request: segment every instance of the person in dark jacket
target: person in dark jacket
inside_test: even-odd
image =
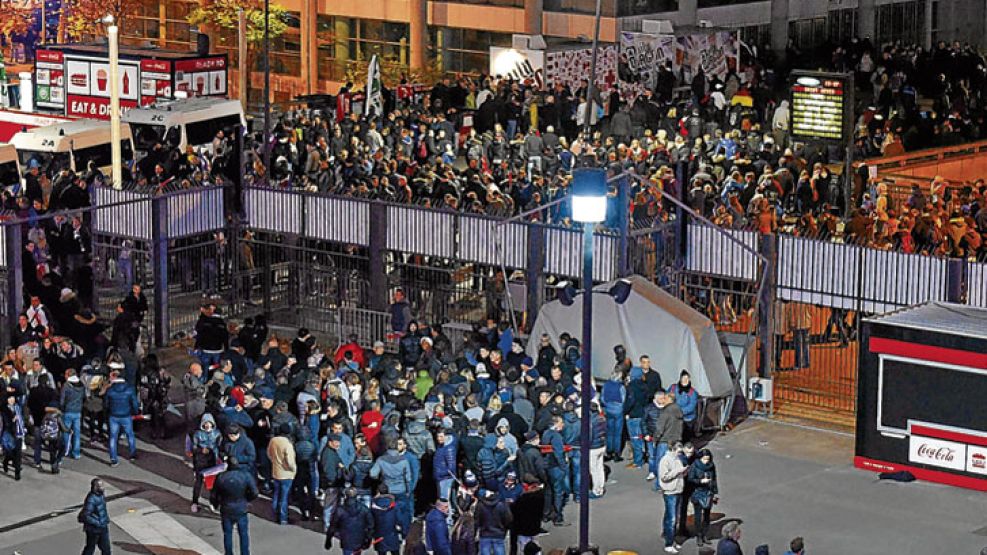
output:
[[[469,470],[479,475],[480,471],[479,464],[479,451],[483,448],[484,442],[484,436],[480,422],[474,419],[469,422],[466,434],[461,438],[459,451],[462,453],[463,465],[465,470]]]
[[[512,543],[510,552],[514,554],[518,550],[523,550],[525,546],[541,533],[540,523],[545,509],[545,492],[543,484],[534,476],[530,474],[523,474],[522,479],[522,494],[511,506],[511,511],[513,516],[511,530]]]
[[[563,517],[565,504],[569,493],[567,483],[568,466],[566,460],[564,450],[565,445],[561,433],[565,426],[565,422],[561,416],[555,416],[551,427],[542,436],[540,444],[550,446],[550,452],[544,456],[552,494],[552,511],[550,511],[555,526],[566,526]]]
[[[479,538],[480,555],[504,554],[505,550],[505,539],[512,523],[513,516],[507,504],[499,498],[496,492],[486,491],[480,499],[476,511],[476,522]]]
[[[248,520],[249,503],[258,497],[258,490],[253,476],[248,472],[242,469],[235,458],[228,458],[227,463],[227,470],[219,474],[215,480],[210,499],[212,504],[219,507],[221,516],[224,539],[224,547],[225,555],[233,555],[233,529],[235,525],[239,534],[240,555],[249,555],[249,533]]]
[[[64,440],[68,456],[73,459],[79,459],[81,455],[81,425],[83,404],[85,399],[85,390],[80,378],[76,374],[75,370],[70,369],[66,373],[66,381],[62,388],[60,399],[60,405],[63,415],[63,419],[70,431],[66,435]]]
[[[516,463],[518,475],[523,479],[525,475],[529,474],[535,478],[537,482],[543,485],[548,483],[548,477],[545,460],[541,452],[539,445],[539,437],[536,431],[531,430],[526,433],[524,437],[525,442],[519,449]]]
[[[649,401],[647,394],[647,386],[643,379],[643,374],[641,368],[633,368],[630,372],[627,384],[627,396],[624,403],[624,413],[626,417],[627,433],[632,450],[632,462],[628,464],[628,468],[640,468],[644,461],[645,445],[643,439],[642,421],[645,408]]]
[[[736,522],[728,522],[722,529],[723,537],[718,543],[715,553],[717,555],[743,555],[741,547],[739,543],[742,535],[740,525]]]
[[[694,488],[690,498],[693,506],[695,519],[695,529],[698,545],[702,546],[710,543],[707,538],[710,522],[710,515],[718,490],[715,466],[713,462],[711,453],[707,448],[697,452],[697,459],[690,468],[685,481]]]
[[[256,465],[257,456],[255,447],[252,441],[243,434],[242,428],[237,424],[230,424],[226,430],[226,440],[223,444],[222,452],[225,457],[236,457],[242,468],[249,472],[253,472]]]
[[[374,537],[373,542],[376,552],[381,555],[398,555],[401,544],[401,538],[398,527],[397,512],[397,507],[394,497],[388,493],[387,485],[381,484],[378,488],[378,493],[371,502],[371,510],[374,520]]]
[[[110,521],[107,510],[104,490],[102,482],[99,478],[93,478],[91,482],[91,489],[86,497],[78,519],[82,523],[86,538],[86,543],[81,555],[93,555],[98,545],[101,555],[109,555],[111,551],[111,545],[109,533],[109,527]]]
[[[217,314],[215,304],[207,303],[201,307],[200,315],[195,327],[195,347],[196,353],[205,370],[209,370],[212,365],[218,364],[222,355],[226,350],[229,338],[229,334],[225,320]]]
[[[447,499],[439,499],[425,517],[426,537],[426,545],[433,555],[453,555],[451,546],[449,529],[447,520],[449,511],[449,505]]]
[[[40,469],[42,457],[43,442],[42,433],[42,425],[45,415],[46,408],[53,402],[57,402],[58,394],[51,385],[49,375],[45,374],[38,377],[38,384],[29,390],[27,405],[28,410],[34,423],[34,427],[32,431],[34,438],[34,454],[33,461],[35,466]]]
[[[340,491],[345,482],[346,469],[338,453],[340,445],[339,435],[331,434],[327,438],[327,443],[320,454],[319,459],[319,473],[320,485],[324,490],[325,494],[323,502],[323,526],[327,531],[331,525],[333,514],[339,502]]]
[[[449,498],[450,492],[456,476],[457,442],[454,434],[443,429],[436,433],[435,442],[438,446],[433,457],[433,474],[437,487],[437,498]]]
[[[111,375],[112,383],[106,394],[105,398],[110,430],[109,447],[110,465],[115,467],[119,464],[117,454],[117,442],[121,429],[126,435],[128,443],[130,461],[135,461],[137,453],[132,417],[138,413],[139,408],[137,396],[134,388],[128,384],[121,378]]]
[[[374,537],[374,518],[370,510],[356,498],[356,488],[346,488],[344,504],[335,512],[330,527],[326,532],[325,549],[329,551],[332,547],[332,537],[339,537],[343,555],[353,555],[369,547]]]
[[[298,433],[298,438],[294,446],[295,450],[297,474],[295,481],[296,486],[299,492],[304,492],[302,507],[303,519],[307,520],[315,516],[318,505],[319,477],[317,451],[317,446],[312,439],[311,430],[306,426],[300,426]]]

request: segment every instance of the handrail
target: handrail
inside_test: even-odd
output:
[[[884,168],[899,167],[904,167],[912,164],[921,165],[942,161],[951,157],[950,155],[963,156],[974,156],[981,153],[987,152],[987,140],[944,147],[937,147],[909,152],[902,155],[887,157],[882,156],[869,158],[854,162],[852,167],[857,168],[863,165],[877,165]]]

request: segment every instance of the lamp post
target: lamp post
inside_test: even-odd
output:
[[[264,143],[262,153],[266,179],[267,183],[270,183],[271,169],[271,123],[270,80],[271,76],[270,67],[270,0],[264,0],[264,128],[263,139]]]
[[[112,14],[108,14],[102,21],[107,27],[109,63],[110,98],[111,144],[111,179],[112,187],[116,189],[122,189],[122,164],[121,141],[119,57],[119,29]]]
[[[593,382],[591,348],[592,344],[593,240],[594,224],[604,221],[606,215],[607,197],[606,171],[600,168],[577,168],[572,171],[572,220],[583,223],[583,294],[582,313],[581,405],[580,447],[579,532],[578,554],[590,552],[589,535],[589,487],[591,479],[589,465],[591,436],[590,429],[591,412],[590,405],[593,395]]]

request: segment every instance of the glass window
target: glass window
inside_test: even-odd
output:
[[[875,37],[878,43],[882,43],[900,40],[907,42],[922,42],[925,30],[924,23],[925,4],[924,0],[913,0],[908,2],[880,5],[876,7],[875,24]],[[934,10],[933,15],[935,20],[936,13]],[[934,20],[933,27],[937,24]]]

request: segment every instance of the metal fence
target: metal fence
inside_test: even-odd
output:
[[[227,315],[238,318],[267,314],[273,323],[316,330],[339,340],[353,333],[364,343],[383,338],[390,332],[387,307],[395,290],[403,288],[417,318],[461,330],[488,317],[531,325],[539,307],[557,294],[556,283],[581,276],[581,231],[527,221],[505,222],[489,216],[290,191],[246,188],[243,219],[226,210],[223,189],[210,188],[150,197],[135,192],[95,189],[92,208],[74,212],[91,232],[88,256],[65,261],[73,279],[91,274],[91,288],[83,285],[80,296],[110,322],[115,307],[133,283],[142,283],[151,308],[144,322],[158,344],[194,327],[203,298],[215,301]],[[623,259],[631,272],[644,275],[710,317],[720,331],[757,335],[749,371],[776,375],[776,397],[789,405],[852,414],[860,316],[933,300],[961,301],[987,307],[987,264],[905,254],[820,239],[722,229],[669,203],[664,209],[671,215],[630,231],[625,239],[611,232],[596,233],[594,279],[601,282],[617,278]],[[3,319],[8,329],[25,304],[24,284],[36,289],[37,265],[25,246],[33,240],[31,220],[8,220],[0,228],[6,248],[0,249]]]

